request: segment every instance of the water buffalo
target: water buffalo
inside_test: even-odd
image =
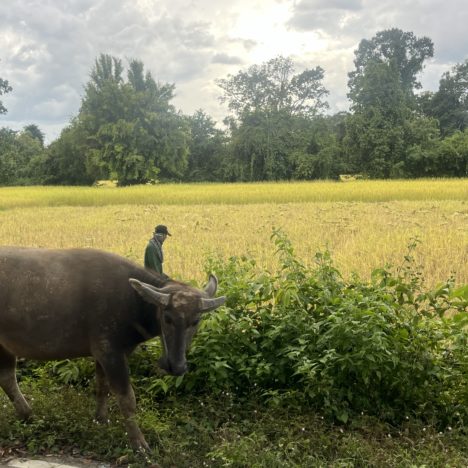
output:
[[[15,370],[17,357],[47,360],[91,356],[96,360],[97,420],[107,421],[107,398],[110,389],[114,394],[124,418],[131,445],[136,450],[147,449],[148,445],[135,420],[136,403],[129,377],[127,357],[140,343],[157,336],[161,337],[164,353],[158,364],[171,375],[182,375],[187,371],[186,352],[203,313],[217,308],[225,302],[225,297],[214,298],[217,288],[217,278],[211,275],[204,292],[183,283],[166,278],[117,255],[93,249],[78,249],[56,250],[10,247],[1,247],[0,252],[0,385],[11,400],[19,416],[27,420],[32,412],[17,384]]]

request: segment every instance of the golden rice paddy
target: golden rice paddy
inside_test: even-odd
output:
[[[165,272],[178,278],[203,282],[206,276],[203,269],[207,255],[219,255],[225,258],[235,255],[251,255],[261,265],[271,269],[276,268],[274,247],[270,240],[272,227],[281,228],[293,243],[297,254],[307,265],[312,263],[315,252],[326,248],[330,250],[336,265],[345,277],[354,272],[368,278],[371,271],[388,263],[401,264],[411,238],[417,237],[422,241],[416,251],[416,260],[422,267],[427,286],[433,286],[455,273],[457,284],[468,283],[468,179],[450,180],[321,182],[238,184],[178,184],[121,188],[52,187],[0,188],[0,244],[62,248],[69,247],[91,247],[115,252],[142,263],[145,246],[156,224],[167,224],[172,235],[165,244]]]

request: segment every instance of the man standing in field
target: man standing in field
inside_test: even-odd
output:
[[[146,248],[145,252],[144,263],[145,267],[153,270],[159,273],[164,275],[162,265],[164,260],[163,251],[163,244],[167,237],[171,235],[165,225],[157,225],[154,232],[153,237],[149,241]]]

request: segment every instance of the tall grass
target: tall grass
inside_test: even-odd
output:
[[[187,205],[227,204],[236,205],[267,203],[330,202],[379,202],[399,200],[468,200],[468,179],[432,179],[428,180],[399,180],[336,182],[328,181],[283,183],[222,184],[177,184],[136,186],[120,188],[108,187],[0,187],[0,209],[19,207],[48,206],[100,206],[125,204]]]

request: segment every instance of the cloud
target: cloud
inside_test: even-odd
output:
[[[413,32],[418,36],[429,36],[435,43],[435,58],[429,62],[421,80],[428,89],[436,89],[441,73],[467,57],[466,28],[468,21],[468,7],[464,0],[427,1],[399,0],[232,0],[196,0],[45,0],[3,0],[0,12],[0,77],[8,80],[14,91],[1,97],[9,113],[0,117],[0,124],[19,128],[30,123],[36,123],[46,132],[49,140],[57,135],[57,130],[78,113],[85,86],[96,57],[103,52],[124,59],[139,58],[158,81],[176,83],[175,104],[188,114],[201,107],[219,121],[228,113],[218,101],[220,91],[214,80],[282,54],[292,56],[297,64],[297,71],[319,65],[325,69],[325,85],[330,91],[329,99],[332,112],[346,107],[347,73],[353,69],[353,53],[362,38],[370,39],[378,31],[394,27]]]
[[[349,14],[360,10],[364,7],[362,0],[302,0],[294,6],[292,17],[288,23],[292,28],[305,31],[309,31],[319,29],[326,31],[334,31],[336,28],[341,29],[343,23],[349,15]]]
[[[362,0],[302,0],[295,5],[295,10],[298,12],[307,12],[323,10],[347,10],[345,11],[359,10],[363,8],[363,4]]]
[[[212,63],[226,64],[230,64],[239,65],[243,63],[243,60],[240,58],[235,56],[231,56],[225,53],[218,53],[214,55],[212,59]]]
[[[313,56],[326,71],[325,83],[331,91],[330,98],[331,110],[345,109],[347,74],[354,69],[354,53],[362,39],[370,39],[379,31],[396,27],[406,31],[412,31],[417,37],[428,36],[434,43],[435,52],[433,59],[427,61],[420,77],[424,89],[437,90],[441,74],[451,68],[455,63],[464,61],[468,56],[466,36],[466,24],[468,24],[468,8],[464,0],[448,0],[441,2],[430,0],[423,2],[410,0],[382,1],[364,0],[357,2],[314,0],[302,0],[294,5],[288,25],[291,30],[305,33],[313,30],[325,40],[328,47]]]
[[[153,73],[157,80],[173,82],[181,82],[198,77],[211,61],[215,42],[206,23],[188,21],[181,17],[172,17],[165,14],[148,18],[132,1],[101,0],[97,2],[89,1],[73,1],[52,3],[11,1],[7,8],[2,8],[0,14],[0,42],[1,76],[9,80],[15,91],[4,99],[9,109],[8,121],[20,120],[27,121],[36,120],[40,123],[67,122],[72,115],[78,112],[81,97],[95,59],[101,53],[107,53],[123,58],[140,58]]]
[[[429,36],[435,44],[436,59],[445,63],[461,61],[467,57],[466,26],[468,22],[468,9],[464,0],[447,0],[443,2],[430,1],[398,0],[393,2],[389,1],[357,0],[350,1],[342,0],[303,0],[294,5],[293,12],[288,24],[293,30],[309,31],[320,30],[323,34],[340,39],[341,43],[354,41],[356,48],[361,39],[365,38],[369,39],[379,31],[396,27],[406,31],[412,31],[418,36]]]

